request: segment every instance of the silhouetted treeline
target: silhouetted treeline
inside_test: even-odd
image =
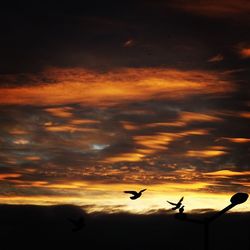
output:
[[[169,250],[202,250],[203,228],[199,225],[176,220],[172,214],[161,212],[148,215],[139,215],[122,213],[120,214],[108,214],[102,213],[86,214],[81,208],[67,205],[63,206],[42,206],[0,205],[0,238],[3,249],[18,249],[30,246],[46,246],[46,249],[51,249],[52,245],[58,249],[66,247],[73,250],[73,248],[95,250],[95,249],[122,250],[156,250],[160,249]],[[211,250],[228,250],[233,249],[250,250],[250,213],[231,213],[225,215],[213,223],[211,227]],[[83,229],[76,232],[72,232],[72,223],[67,219],[70,218],[76,220],[81,217],[85,217],[85,225]],[[211,215],[207,213],[202,214],[187,214],[193,218],[203,218]]]

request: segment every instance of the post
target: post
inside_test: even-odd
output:
[[[212,216],[206,220],[206,223],[209,223],[213,221],[219,217],[224,214],[229,210],[235,206],[236,206],[236,204],[232,204],[232,203],[226,207]]]
[[[204,250],[209,250],[209,223],[206,222],[202,225],[204,225]]]
[[[246,193],[237,193],[233,195],[230,200],[231,204],[230,204],[226,207],[209,218],[203,219],[205,220],[200,220],[189,218],[188,218],[186,214],[176,214],[175,217],[177,219],[184,221],[192,222],[198,224],[202,224],[204,227],[204,250],[209,250],[209,227],[211,222],[212,222],[219,217],[224,214],[229,210],[235,206],[245,202],[248,198],[248,194]]]

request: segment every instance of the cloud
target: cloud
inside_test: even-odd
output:
[[[208,62],[213,62],[211,63],[219,62],[224,60],[224,56],[220,54],[218,54],[208,59]]]
[[[237,172],[244,172],[248,167],[248,141],[239,143],[239,138],[247,138],[247,101],[238,98],[242,85],[235,84],[233,75],[221,72],[180,70],[157,68],[144,69],[140,68],[116,70],[99,73],[76,68],[77,69],[52,69],[45,71],[48,79],[55,79],[49,83],[39,83],[38,77],[36,83],[2,88],[6,95],[6,99],[1,100],[0,110],[1,116],[0,132],[1,148],[0,157],[2,174],[16,174],[9,178],[1,178],[0,202],[38,204],[61,204],[66,200],[75,204],[85,205],[92,204],[95,199],[95,210],[104,211],[108,204],[114,207],[118,206],[124,210],[136,212],[155,210],[165,207],[162,203],[166,192],[173,201],[178,192],[192,197],[197,191],[201,199],[191,198],[187,210],[198,207],[219,209],[223,194],[237,190],[249,191],[248,176],[244,179],[237,175],[231,176],[227,181],[221,176],[212,177],[206,173],[228,169]],[[128,188],[138,190],[146,186],[154,195],[154,199],[148,192],[140,204],[132,207],[122,192]],[[212,202],[209,192],[218,195],[217,205]],[[14,143],[25,141],[29,143]]]
[[[250,56],[250,48],[241,48],[239,52],[242,58],[249,58]]]
[[[53,69],[43,73],[51,77],[55,83],[51,84],[41,84],[33,86],[27,86],[7,88],[2,88],[0,93],[1,105],[33,105],[37,106],[56,105],[65,105],[79,103],[96,107],[104,107],[130,103],[136,101],[146,101],[156,97],[159,99],[182,99],[200,94],[224,94],[233,91],[234,87],[226,75],[214,72],[196,71],[182,71],[174,69],[127,69],[111,72],[101,74],[80,69],[57,69]],[[48,108],[47,111],[53,114],[61,117],[70,116],[71,112],[70,107],[62,108]]]

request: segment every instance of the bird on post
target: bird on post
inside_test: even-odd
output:
[[[174,210],[178,209],[182,206],[182,202],[184,198],[183,196],[178,202],[179,203],[175,203],[168,201],[167,202],[175,207],[172,208],[172,210]]]

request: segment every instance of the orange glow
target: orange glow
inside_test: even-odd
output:
[[[122,162],[122,161],[129,162],[134,162],[141,161],[144,156],[144,155],[139,153],[135,153],[131,152],[132,153],[123,153],[119,155],[110,157],[107,157],[103,162],[111,163]]]
[[[168,147],[168,144],[176,139],[178,139],[191,135],[204,135],[208,134],[208,130],[202,129],[199,129],[195,130],[188,130],[183,132],[177,133],[158,133],[150,135],[136,135],[132,138],[136,146],[136,150],[134,152],[128,153],[123,153],[119,155],[106,158],[104,161],[109,163],[120,162],[124,161],[137,162],[143,160],[145,156],[151,155],[157,152],[162,151],[167,151]],[[213,151],[222,149],[223,148],[213,147],[212,149]],[[207,156],[210,153],[206,152]],[[220,151],[222,155],[222,153],[224,151]],[[131,130],[131,127],[128,128]],[[210,154],[212,154],[211,151]]]
[[[38,156],[28,156],[24,158],[27,160],[32,161],[38,161],[42,159]]]
[[[249,58],[250,56],[250,48],[242,48],[240,51],[240,55],[244,58]]]
[[[88,119],[73,119],[75,120],[71,120],[70,123],[75,125],[88,124],[96,124],[100,123],[100,121]]]
[[[246,118],[250,118],[250,112],[242,112],[241,114],[240,112],[240,117]]]
[[[226,139],[232,142],[239,143],[245,143],[250,142],[250,138],[229,138],[225,137],[224,139]]]
[[[21,176],[21,174],[11,173],[1,174],[0,172],[0,181],[3,180],[5,180],[9,178],[16,178]]]
[[[191,112],[180,112],[179,118],[175,121],[167,122],[161,122],[151,123],[143,125],[139,125],[131,122],[124,121],[122,122],[123,126],[126,130],[138,130],[144,128],[164,127],[183,127],[190,123],[195,122],[219,122],[223,121],[223,119],[216,116],[207,114]]]
[[[55,84],[46,85],[26,86],[11,88],[1,88],[0,95],[1,105],[8,104],[12,104],[21,105],[26,104],[38,106],[45,105],[56,105],[78,103],[95,106],[109,106],[126,103],[136,100],[143,101],[149,100],[156,96],[159,100],[164,98],[173,99],[182,99],[186,97],[201,94],[207,94],[224,93],[233,91],[234,87],[225,74],[221,74],[213,72],[199,71],[182,71],[171,69],[125,69],[101,74],[80,69],[70,69],[66,70],[52,69],[43,73],[54,80]],[[46,111],[58,117],[71,117],[72,111],[69,106],[64,108],[47,108]]]
[[[55,191],[59,189],[65,190],[64,195],[56,196],[58,195],[43,196],[41,195],[29,197],[23,196],[15,196],[9,197],[0,196],[0,203],[19,204],[34,204],[43,205],[62,204],[91,205],[87,209],[88,212],[100,211],[111,212],[127,211],[135,213],[145,213],[153,209],[171,209],[170,205],[166,203],[166,200],[177,200],[181,195],[185,196],[186,212],[195,209],[210,208],[220,210],[227,205],[233,192],[225,194],[221,193],[210,193],[205,191],[205,189],[214,184],[211,182],[197,182],[187,183],[181,183],[179,184],[170,182],[166,184],[145,186],[134,184],[96,184],[84,182],[78,183],[70,183],[50,185],[51,189]],[[122,192],[129,189],[139,190],[144,187],[148,189],[143,195],[143,197],[136,202],[130,200],[127,195]],[[233,211],[249,211],[249,206],[246,205],[242,205]],[[93,196],[96,192],[100,192],[100,194],[93,200]],[[114,208],[117,206],[122,208]],[[74,196],[71,195],[73,191]],[[69,193],[66,192],[68,189]],[[38,187],[40,187],[38,182]]]
[[[221,177],[226,176],[241,176],[250,175],[250,171],[248,171],[238,172],[229,170],[225,169],[227,170],[223,170],[207,173],[206,174],[206,175],[211,176],[216,176],[220,177],[223,176]]]
[[[186,154],[186,156],[192,157],[196,157],[207,158],[214,157],[226,154],[228,153],[222,150],[227,148],[220,146],[213,146],[211,147],[210,147],[205,150],[189,150]]]
[[[82,132],[93,132],[98,130],[94,128],[85,128],[73,126],[65,125],[59,125],[57,126],[51,126],[44,128],[48,131],[55,132],[68,132],[73,133],[77,131]]]
[[[160,126],[166,127],[164,126],[169,127],[180,127],[185,126],[185,123],[180,121],[176,121],[172,122],[167,122],[151,123],[144,126],[149,128],[152,127],[162,127]]]
[[[224,120],[215,116],[206,114],[190,112],[182,112],[180,115],[180,121],[188,123],[191,122],[196,121],[201,122],[205,121],[216,122]]]
[[[126,130],[136,130],[140,128],[139,126],[132,122],[122,121],[121,123]]]
[[[53,115],[58,117],[67,118],[72,116],[72,112],[71,114],[72,108],[70,107],[62,107],[58,108],[49,108],[45,109],[45,110]]]

